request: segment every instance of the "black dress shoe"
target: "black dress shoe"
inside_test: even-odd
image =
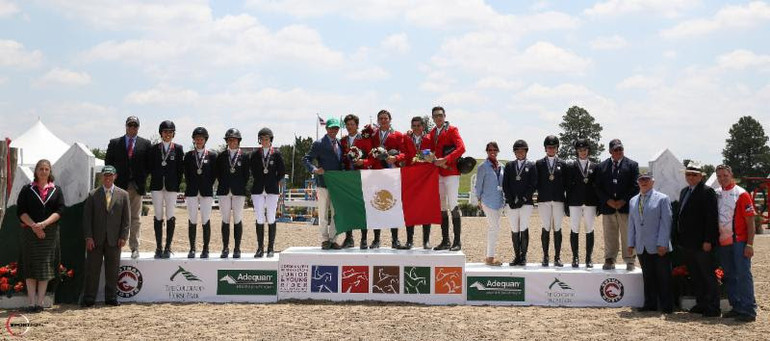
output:
[[[259,258],[263,257],[264,253],[264,250],[260,248],[256,250],[255,258]],[[325,249],[328,250],[328,248]]]
[[[606,259],[604,264],[602,268],[604,270],[614,270],[615,268],[614,260],[613,262],[612,259]]]
[[[112,306],[120,306],[120,303],[115,299],[111,300],[107,300],[105,301],[105,305]]]
[[[223,249],[221,253],[220,258],[228,258],[229,254],[229,250],[230,249],[227,248]]]
[[[554,262],[554,266],[557,267],[563,267],[563,264],[560,259],[556,258]]]
[[[188,258],[195,258],[195,252],[194,250],[190,250],[188,254]]]
[[[391,244],[391,248],[394,249],[402,249],[402,246],[399,240],[393,240]]]
[[[351,238],[345,238],[341,246],[343,248],[352,248],[354,245],[354,240]]]
[[[412,242],[408,242],[405,244],[400,246],[399,249],[405,250],[409,250],[413,248],[413,244]]]
[[[461,244],[456,244],[452,246],[451,245],[450,251],[461,251],[462,247],[461,248]]]
[[[329,249],[337,250],[341,249],[340,245],[335,242],[331,242],[329,247],[331,248]]]
[[[755,322],[757,317],[744,314],[739,314],[739,315],[735,317],[735,320],[739,322]]]
[[[155,250],[154,258],[157,259],[163,258],[162,257],[162,250],[158,248],[158,249]]]
[[[202,259],[207,259],[209,256],[209,251],[206,249],[204,249],[201,253],[199,257]]]
[[[369,249],[379,249],[380,247],[380,240],[373,240],[373,242],[369,245]]]
[[[433,248],[433,250],[439,251],[442,250],[449,250],[450,248],[450,243],[447,241],[442,241],[440,244]]]
[[[164,250],[161,256],[162,259],[169,259],[171,254],[170,248],[169,250],[168,248]]]
[[[321,248],[323,250],[329,250],[331,246],[331,243],[328,241],[324,241],[323,243],[322,241]]]
[[[706,310],[708,311],[705,311],[701,314],[705,317],[719,317],[722,315],[720,310]]]
[[[42,312],[44,309],[44,307],[36,305],[35,307],[34,305],[34,311],[32,312],[37,313]]]
[[[696,305],[687,311],[690,313],[698,314],[702,314],[707,310],[701,306]]]
[[[81,307],[85,307],[85,308],[89,307],[93,307],[95,304],[95,302],[93,301],[85,301],[85,300],[81,303]]]
[[[269,258],[275,257],[274,256],[274,251],[270,250],[268,250],[266,257]]]
[[[723,314],[722,315],[723,318],[734,318],[740,315],[739,313],[734,310],[731,310]]]
[[[239,249],[235,249],[233,253],[233,258],[237,259],[241,257],[241,253]]]

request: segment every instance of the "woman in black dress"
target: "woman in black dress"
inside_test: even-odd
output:
[[[65,206],[63,194],[60,187],[54,185],[54,178],[49,160],[42,159],[36,163],[34,174],[34,181],[21,189],[17,201],[18,216],[22,226],[21,239],[22,247],[21,268],[26,279],[29,303],[28,312],[37,312],[41,311],[49,280],[56,278],[56,271],[60,258],[59,231],[58,222]]]

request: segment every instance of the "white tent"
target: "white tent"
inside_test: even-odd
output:
[[[12,140],[10,147],[19,149],[19,165],[34,166],[39,159],[47,159],[53,164],[71,147],[55,135],[43,124],[39,119],[32,127],[18,137]]]
[[[651,170],[655,179],[654,188],[670,197],[671,201],[675,201],[679,199],[679,194],[681,189],[687,186],[686,180],[684,178],[683,172],[685,168],[683,164],[670,150],[666,148],[657,153],[649,162],[649,170]]]

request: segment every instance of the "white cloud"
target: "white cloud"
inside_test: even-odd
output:
[[[384,69],[378,66],[373,67],[357,71],[353,71],[346,76],[347,79],[357,81],[377,81],[386,79],[390,78],[390,74]]]
[[[460,91],[456,92],[451,92],[445,93],[439,96],[433,103],[440,103],[444,106],[459,106],[478,105],[489,101],[488,98],[474,91]]]
[[[497,89],[508,90],[521,88],[523,85],[522,81],[511,80],[500,77],[494,76],[490,76],[481,79],[476,82],[475,87],[479,89]]]
[[[178,42],[172,41],[148,40],[127,40],[122,42],[108,41],[101,43],[82,53],[83,58],[87,61],[97,61],[101,60],[110,61],[120,61],[132,64],[143,64],[148,62],[165,60],[183,56],[188,49]]]
[[[632,13],[645,12],[649,12],[654,13],[668,17],[674,17],[679,16],[682,12],[700,5],[700,0],[608,0],[603,2],[599,2],[584,11],[586,15],[598,17],[601,16],[614,16]]]
[[[406,33],[402,33],[398,34],[394,34],[387,37],[383,40],[381,44],[381,48],[388,52],[393,51],[400,54],[404,54],[410,51],[410,46],[408,38]]]
[[[16,4],[12,1],[8,0],[0,0],[0,18],[10,16],[20,12],[20,10]]]
[[[162,84],[144,91],[135,91],[126,96],[125,101],[132,104],[149,105],[153,104],[162,105],[189,105],[198,100],[199,94],[193,90],[174,87]]]
[[[745,5],[728,5],[720,9],[712,18],[706,19],[693,19],[682,22],[671,28],[662,30],[660,34],[665,38],[675,39],[708,34],[722,29],[735,28],[748,28],[757,26],[764,21],[770,21],[770,5],[761,1],[755,1]]]
[[[617,88],[622,89],[649,89],[654,88],[662,84],[662,80],[657,78],[648,76],[640,75],[634,75],[623,80],[617,84]]]
[[[518,51],[513,42],[493,33],[471,33],[458,38],[450,39],[442,45],[440,53],[432,57],[432,61],[439,67],[455,67],[485,74],[510,75],[539,72],[552,72],[576,74],[583,74],[591,63],[589,59],[580,56],[570,51],[557,46],[549,42],[537,42],[522,51]]]
[[[432,71],[427,74],[426,78],[420,86],[420,90],[431,92],[445,92],[449,91],[452,85],[458,81],[450,77],[443,71]]]
[[[23,44],[13,40],[0,40],[0,67],[19,67],[26,68],[37,67],[42,63],[43,55],[39,50],[30,51],[26,50]]]
[[[565,83],[550,87],[536,83],[513,95],[513,101],[514,112],[534,112],[551,124],[559,123],[567,108],[576,105],[588,110],[598,121],[616,120],[617,106],[615,101],[596,92],[583,85]]]
[[[629,45],[627,41],[622,37],[617,35],[610,36],[598,37],[590,42],[590,47],[595,50],[612,50],[625,48]]]
[[[740,49],[729,53],[721,55],[717,58],[718,65],[725,69],[743,70],[749,68],[768,69],[770,66],[770,55],[758,55],[751,51]]]
[[[91,76],[85,72],[78,72],[62,68],[56,67],[37,80],[33,81],[33,85],[37,87],[43,87],[51,85],[60,85],[81,86],[89,84],[91,81]]]
[[[0,76],[0,85],[1,85],[5,84],[8,80],[8,78],[3,76]]]
[[[183,32],[194,28],[211,21],[212,14],[207,0],[168,0],[160,2],[148,0],[131,1],[115,0],[81,0],[77,1],[61,0],[42,0],[49,6],[58,8],[65,15],[71,18],[84,21],[100,29],[119,30],[129,30],[156,31],[162,34],[164,29],[176,32]]]

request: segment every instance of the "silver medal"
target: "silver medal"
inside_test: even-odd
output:
[[[583,182],[587,184],[589,181],[589,179],[588,178],[584,178],[583,181]]]
[[[203,171],[201,170],[203,169],[197,169],[197,174],[200,175],[201,175]]]
[[[230,168],[230,173],[234,174],[236,170],[235,168]]]
[[[519,175],[517,175],[516,178],[517,181],[520,181],[521,180],[521,176]]]
[[[264,170],[263,168],[263,173],[266,174],[268,174],[268,170],[266,167]]]
[[[167,167],[167,163],[165,160],[161,162],[161,166],[165,167],[166,165]]]
[[[549,179],[550,181],[554,181],[555,178],[553,174],[551,174],[550,176],[549,174]]]

